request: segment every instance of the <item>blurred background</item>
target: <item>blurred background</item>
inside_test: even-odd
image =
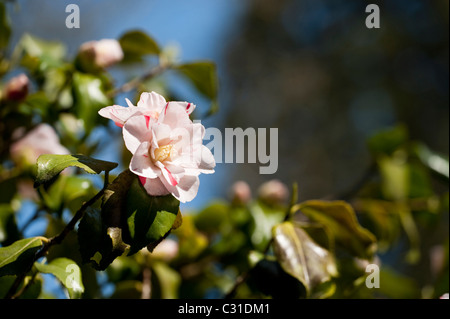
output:
[[[246,180],[253,187],[268,179],[277,178],[288,184],[300,181],[300,199],[316,198],[340,193],[351,187],[371,165],[365,139],[378,130],[401,122],[406,125],[412,138],[421,140],[435,150],[448,155],[449,145],[448,1],[407,0],[376,1],[381,10],[381,29],[367,29],[365,7],[371,1],[351,1],[265,0],[243,1],[234,0],[154,1],[134,0],[132,4],[119,1],[76,1],[80,8],[81,28],[67,30],[65,9],[72,1],[35,1],[18,1],[11,15],[13,28],[12,43],[17,42],[25,31],[48,40],[63,41],[67,46],[69,55],[73,56],[82,43],[94,39],[117,38],[129,29],[141,29],[153,36],[162,45],[176,44],[180,51],[181,60],[210,59],[217,63],[220,85],[219,95],[220,111],[203,123],[208,127],[277,127],[279,131],[279,167],[276,176],[259,175],[259,164],[218,164],[216,175],[202,176],[199,196],[186,206],[200,207],[216,196],[224,196],[231,183],[238,178]],[[173,79],[175,95],[206,108],[204,101]],[[111,71],[119,84],[141,73],[142,69],[125,71]],[[114,161],[114,150],[109,149],[102,155]],[[124,104],[125,95],[117,96],[116,103]]]
[[[278,179],[289,186],[294,182],[299,183],[299,200],[319,198],[340,198],[361,181],[373,165],[373,158],[367,145],[367,139],[380,130],[401,124],[407,131],[411,140],[422,142],[434,151],[449,157],[449,2],[445,0],[350,1],[346,0],[173,0],[169,1],[137,0],[127,2],[115,0],[79,1],[19,0],[9,3],[7,7],[12,27],[11,48],[27,33],[44,39],[63,42],[67,47],[67,57],[74,57],[82,43],[105,38],[117,38],[131,29],[140,29],[152,36],[162,46],[178,52],[181,61],[212,59],[217,65],[219,80],[219,111],[201,122],[207,127],[217,127],[223,132],[226,127],[278,128],[278,172],[273,175],[259,175],[259,164],[218,164],[214,175],[202,175],[198,196],[191,202],[182,205],[183,211],[200,209],[216,198],[228,198],[230,186],[237,180],[245,180],[254,192],[265,180]],[[108,132],[104,127],[94,131],[93,136],[101,141],[100,151],[92,156],[100,159],[120,162],[123,169],[120,129],[111,124]],[[176,76],[169,74],[162,79],[169,87],[161,86],[161,92],[176,99],[194,102],[200,111],[208,109],[208,101]],[[114,67],[110,69],[117,87],[145,71],[140,66]],[[370,3],[379,4],[381,14],[381,29],[368,29],[365,24],[367,14],[364,9]],[[71,3],[79,5],[81,18],[79,30],[65,28],[66,6]],[[116,104],[125,105],[125,98],[137,101],[136,96],[125,93],[115,97]],[[38,235],[46,221],[27,229],[26,236]],[[385,258],[392,261],[406,249],[404,245],[396,250],[390,251]],[[448,239],[448,216],[446,225],[440,226],[440,235]],[[420,273],[428,264],[410,270],[409,276]],[[437,194],[448,190],[448,186],[437,183]],[[19,216],[18,225],[23,225],[30,215]],[[109,131],[115,132],[117,138],[106,138]],[[158,88],[159,82],[154,82],[151,87]],[[25,204],[23,210],[31,208]]]

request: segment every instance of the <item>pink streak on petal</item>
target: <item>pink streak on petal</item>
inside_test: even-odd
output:
[[[169,175],[170,182],[172,186],[176,186],[178,183],[174,178],[169,170],[165,167],[163,168],[166,170]]]
[[[116,126],[121,127],[119,128],[123,128],[123,124],[118,122],[114,122]]]
[[[166,115],[167,109],[169,105],[169,102],[167,102],[167,103],[164,110],[164,115]]]
[[[190,104],[189,102],[186,108],[186,112],[188,113],[191,106],[191,102]]]
[[[141,176],[138,176],[139,178],[140,183],[144,186],[146,182],[146,178]]]
[[[147,129],[149,129],[150,116],[145,115],[144,117],[145,117]]]

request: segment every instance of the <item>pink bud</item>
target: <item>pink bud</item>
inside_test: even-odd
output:
[[[446,293],[444,294],[439,298],[442,299],[449,299],[449,293]]]
[[[244,181],[236,181],[232,186],[230,190],[230,196],[233,203],[240,204],[244,204],[248,203],[251,199],[251,190],[248,184]]]
[[[59,138],[54,129],[49,125],[44,123],[39,125],[11,145],[10,150],[11,158],[16,164],[29,165],[34,165],[38,157],[43,154],[58,154],[62,155],[71,153],[64,147],[60,143]],[[21,132],[19,128],[13,135],[17,135]]]
[[[24,99],[27,95],[29,90],[29,81],[28,77],[24,74],[21,74],[11,79],[7,84],[5,88],[5,96],[6,100],[20,101]]]
[[[106,68],[119,62],[122,60],[124,55],[121,47],[118,41],[114,39],[104,39],[97,41],[90,41],[85,43],[81,45],[79,52],[83,63],[88,64],[92,64],[100,68]]]
[[[286,202],[288,198],[289,194],[289,190],[285,184],[278,180],[274,179],[264,183],[259,187],[258,192],[258,197],[265,202],[269,204],[282,204]]]

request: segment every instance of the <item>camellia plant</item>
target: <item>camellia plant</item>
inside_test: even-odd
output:
[[[43,298],[62,297],[43,288],[49,273],[57,279],[66,297],[77,298],[437,298],[448,292],[448,159],[409,137],[406,128],[401,125],[374,135],[367,143],[374,161],[361,181],[347,192],[329,197],[299,202],[296,182],[290,187],[275,179],[262,184],[255,193],[246,181],[237,181],[230,189],[229,199],[216,199],[199,211],[184,211],[182,203],[191,202],[201,191],[201,175],[214,173],[215,161],[210,149],[203,145],[205,127],[194,119],[203,119],[217,112],[218,83],[215,65],[209,61],[179,62],[170,47],[162,48],[147,34],[139,30],[128,31],[118,39],[103,39],[82,44],[74,57],[70,59],[63,44],[25,34],[13,49],[8,46],[11,32],[4,4],[0,2],[0,243],[0,298]],[[181,77],[208,106],[174,97],[167,73]],[[147,70],[121,86],[109,70],[131,64]],[[104,161],[107,144],[118,144],[118,162]],[[414,266],[430,275],[420,280],[407,270]],[[398,267],[384,257],[394,251],[402,259]],[[430,233],[442,235],[425,242]],[[134,98],[122,98],[121,93],[127,93]]]

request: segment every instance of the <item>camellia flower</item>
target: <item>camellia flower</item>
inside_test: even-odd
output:
[[[145,115],[158,120],[159,115],[168,104],[177,104],[185,108],[187,115],[190,115],[196,107],[194,104],[186,102],[166,102],[164,97],[154,92],[149,93],[145,92],[141,94],[141,97],[136,107],[127,98],[126,100],[128,107],[124,107],[119,105],[108,106],[100,110],[99,114],[104,117],[113,120],[116,125],[123,128],[124,123],[130,118],[137,115]]]
[[[69,150],[60,144],[59,138],[54,129],[49,125],[44,123],[39,125],[11,145],[10,150],[11,157],[13,161],[19,164],[34,165],[38,157],[43,154],[59,154],[61,155],[70,154]]]
[[[153,93],[143,93],[137,107],[130,104],[128,108],[117,106],[108,107],[99,111],[100,115],[110,118],[118,125],[123,127],[123,136],[126,148],[133,154],[129,167],[132,172],[137,175],[149,195],[160,196],[170,194],[182,202],[191,201],[197,194],[199,186],[199,174],[204,173],[209,174],[214,172],[215,160],[210,150],[201,143],[205,132],[204,126],[199,123],[194,123],[190,120],[189,115],[195,106],[186,102],[167,102],[159,94]]]

